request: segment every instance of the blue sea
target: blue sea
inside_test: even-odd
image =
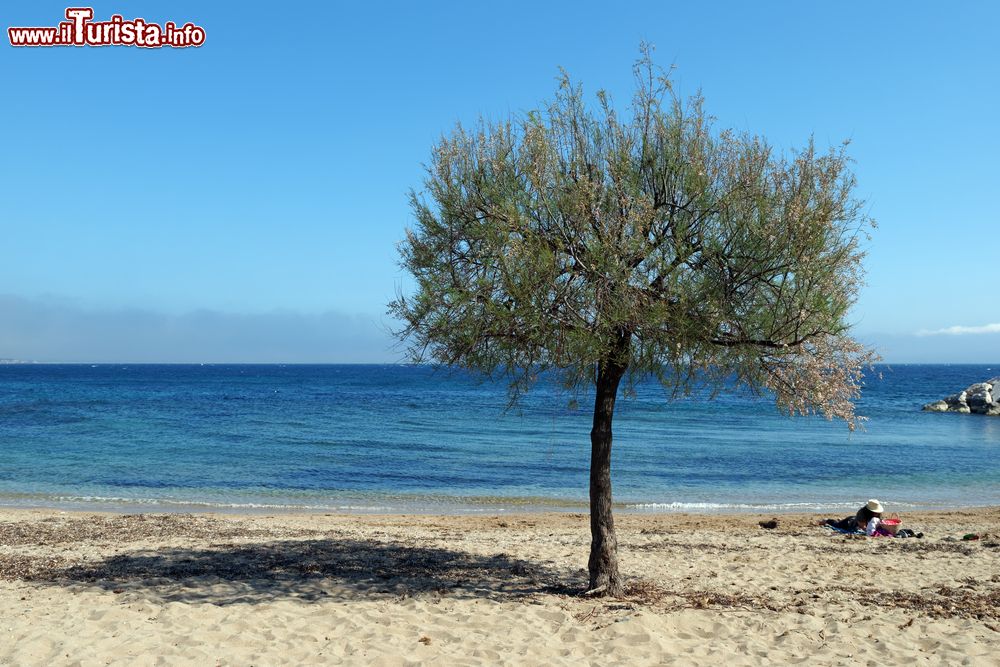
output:
[[[403,365],[0,365],[0,505],[102,509],[118,511],[206,510],[455,513],[549,510],[586,511],[592,397],[583,394],[574,410],[570,396],[553,383],[543,381],[508,411],[506,387],[464,374]],[[905,365],[879,368],[867,380],[858,411],[870,418],[863,430],[851,433],[842,422],[782,415],[771,402],[736,391],[712,397],[706,392],[675,401],[657,384],[639,384],[634,398],[620,399],[614,425],[613,476],[615,501],[620,511],[849,511],[872,496],[896,510],[1000,505],[1000,418],[920,412],[923,404],[1000,374],[997,366]]]

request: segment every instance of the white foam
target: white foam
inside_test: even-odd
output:
[[[625,503],[625,510],[654,511],[692,512],[722,512],[733,511],[740,512],[745,511],[749,512],[760,511],[789,512],[823,511],[834,510],[855,510],[861,505],[857,502],[832,502],[817,501],[813,502],[781,503],[740,503],[694,502],[640,503]],[[910,503],[887,500],[883,502],[895,508],[915,508],[921,506]]]

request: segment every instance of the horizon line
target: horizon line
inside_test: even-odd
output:
[[[439,364],[429,363],[379,361],[343,361],[331,362],[327,361],[305,362],[257,361],[208,361],[204,362],[194,361],[43,361],[0,358],[0,366],[57,365],[123,365],[146,366],[158,365],[185,366],[306,366],[340,366],[344,365],[367,366],[409,366],[448,367]],[[895,366],[916,365],[939,366],[1000,366],[1000,360],[992,362],[927,362],[913,361],[901,362],[883,361],[877,362],[872,366]],[[456,365],[450,367],[464,369],[464,367]]]

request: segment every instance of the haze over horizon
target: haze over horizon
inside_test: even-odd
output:
[[[590,94],[604,87],[623,108],[632,90],[631,67],[646,40],[683,95],[701,90],[718,126],[761,134],[783,151],[814,138],[821,149],[849,139],[861,196],[879,225],[868,245],[867,282],[851,315],[856,337],[874,346],[888,363],[1000,363],[1000,221],[993,201],[1000,136],[991,130],[1000,114],[1000,49],[993,33],[1000,22],[1000,6],[981,2],[944,11],[928,1],[892,6],[850,2],[825,7],[782,2],[760,6],[734,2],[698,7],[669,3],[637,3],[609,14],[605,4],[479,6],[455,3],[361,7],[303,1],[276,13],[270,3],[95,3],[95,20],[118,13],[159,23],[192,21],[206,28],[207,42],[200,49],[5,48],[0,67],[7,93],[0,119],[7,130],[0,160],[0,232],[5,252],[0,268],[0,357],[45,362],[341,363],[402,361],[384,305],[410,283],[395,263],[395,246],[412,220],[406,192],[419,188],[433,142],[456,124],[528,111],[553,96],[560,66]],[[63,20],[66,3],[44,1],[4,9],[5,26],[50,26]],[[320,37],[309,40],[287,26],[307,26]]]

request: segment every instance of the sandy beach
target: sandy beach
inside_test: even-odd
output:
[[[589,538],[586,516],[558,514],[504,516],[218,515],[115,515],[36,510],[0,510],[0,663],[14,665],[182,665],[367,664],[384,665],[603,664],[932,664],[995,665],[1000,659],[1000,507],[904,516],[907,526],[925,533],[924,540],[844,536],[814,525],[819,515],[779,515],[776,530],[758,526],[771,515],[619,515],[620,563],[629,582],[625,600],[581,598]],[[982,538],[963,542],[969,532]]]

